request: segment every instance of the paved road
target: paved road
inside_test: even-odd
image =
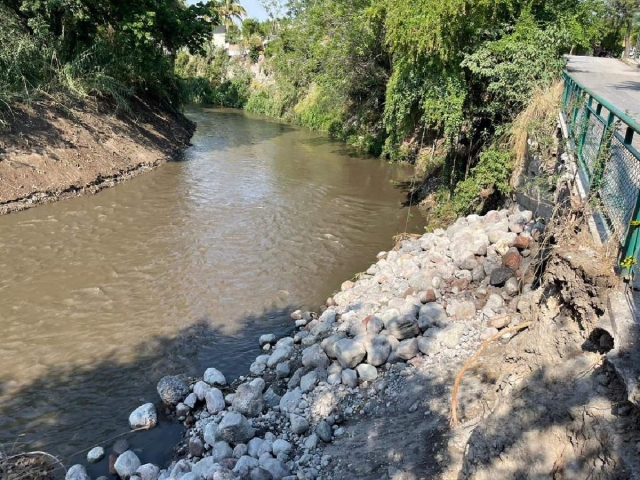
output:
[[[640,122],[640,66],[636,67],[630,66],[618,59],[576,56],[568,56],[567,72],[576,80],[636,120]]]

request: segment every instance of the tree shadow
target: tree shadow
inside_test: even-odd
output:
[[[18,452],[42,450],[55,455],[68,467],[76,463],[84,463],[92,477],[108,474],[108,457],[114,438],[126,438],[144,463],[166,464],[184,432],[184,426],[168,420],[156,391],[156,383],[162,376],[172,374],[199,377],[207,367],[215,367],[224,373],[229,382],[241,375],[246,375],[252,362],[261,351],[258,342],[259,335],[270,332],[282,337],[291,331],[290,313],[294,307],[275,308],[258,315],[248,315],[241,320],[243,327],[236,334],[226,334],[208,319],[204,318],[192,324],[173,336],[153,335],[141,340],[133,357],[125,359],[112,355],[90,365],[77,366],[61,365],[50,369],[0,402],[0,443],[6,452]],[[131,433],[128,427],[128,416],[136,407],[147,402],[156,403],[160,417],[160,426],[148,431]],[[94,465],[86,465],[86,450],[98,445],[104,446],[107,458]],[[0,384],[0,398],[7,386]]]

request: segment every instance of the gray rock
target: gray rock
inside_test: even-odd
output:
[[[292,356],[293,352],[293,348],[290,346],[282,346],[284,347],[279,347],[274,350],[270,356],[267,362],[267,367],[272,368],[281,362],[288,360]]]
[[[249,441],[247,445],[248,450],[247,451],[248,455],[255,458],[258,458],[260,449],[262,446],[264,442],[264,440],[258,437],[255,437]]]
[[[140,406],[131,413],[129,417],[129,425],[131,429],[139,429],[144,428],[149,429],[155,427],[158,421],[156,409],[153,403],[147,403]]]
[[[264,401],[261,385],[257,383],[252,382],[240,385],[236,390],[232,405],[235,410],[240,413],[249,417],[255,417],[261,414],[264,408]]]
[[[310,436],[305,439],[304,444],[305,449],[312,450],[316,448],[317,446],[318,441],[318,437],[316,433],[312,433]]]
[[[205,479],[212,475],[212,470],[215,470],[216,461],[210,456],[204,458],[200,460],[191,467],[191,472],[199,478]],[[173,480],[174,475],[172,471],[171,480]]]
[[[429,304],[422,305],[419,312],[418,323],[420,330],[424,331],[431,327],[444,327],[450,323],[443,306],[437,303],[427,303]]]
[[[192,471],[192,465],[187,459],[182,459],[177,462],[170,471],[169,478],[174,479],[180,478],[186,473]]]
[[[210,385],[203,381],[199,381],[194,385],[193,392],[199,401],[204,401],[206,396],[206,393],[211,389]]]
[[[366,353],[364,342],[356,339],[352,339],[344,338],[335,343],[335,350],[337,358],[343,368],[352,368],[359,364],[363,359]]]
[[[384,322],[377,316],[372,316],[367,324],[366,328],[368,333],[377,334],[384,328]]]
[[[136,454],[130,450],[127,451],[120,455],[119,455],[114,464],[114,468],[118,475],[124,480],[126,480],[136,473],[136,472],[141,465],[140,461]]]
[[[316,371],[313,370],[302,376],[300,383],[300,390],[304,393],[311,391],[317,385],[319,381],[319,377]]]
[[[129,450],[129,443],[126,439],[122,438],[116,440],[112,446],[112,450],[115,454],[119,455],[123,453],[128,450]]]
[[[277,340],[275,334],[264,334],[259,337],[259,343],[261,347],[267,344],[275,344]]]
[[[196,394],[192,392],[185,398],[184,403],[187,406],[192,409],[194,408],[198,398]]]
[[[288,390],[292,390],[299,386],[302,375],[304,374],[305,368],[301,367],[295,371],[287,383],[287,386]]]
[[[287,441],[282,439],[277,439],[274,443],[273,441],[272,452],[276,457],[282,453],[289,454],[291,453],[293,448],[291,444]]]
[[[180,378],[176,376],[166,376],[161,379],[157,385],[157,392],[164,403],[170,405],[175,405],[184,399],[190,392],[188,385]]]
[[[357,372],[352,369],[346,369],[342,371],[341,376],[342,384],[343,384],[351,388],[354,388],[358,386],[358,381]]]
[[[377,370],[375,366],[368,364],[359,364],[356,369],[358,374],[363,381],[374,381],[377,377]]]
[[[195,457],[202,457],[204,450],[204,444],[201,438],[196,436],[189,438],[188,445],[188,450],[191,455]]]
[[[281,412],[285,414],[289,413],[293,413],[302,399],[302,392],[300,388],[296,388],[293,390],[288,392],[284,395],[282,397],[279,404]]]
[[[342,372],[342,368],[338,362],[334,362],[328,367],[327,372],[328,375],[335,374],[335,373],[339,374]]]
[[[420,331],[416,319],[406,315],[401,315],[397,309],[389,309],[382,316],[386,330],[392,335],[399,340],[401,340],[414,337],[418,335]]]
[[[180,480],[201,480],[202,478],[201,476],[196,474],[197,473],[190,472],[188,472],[186,473],[180,477]],[[132,476],[131,480],[134,480]]]
[[[87,453],[87,461],[90,463],[95,463],[103,459],[105,455],[105,451],[103,447],[98,446],[93,448]]]
[[[492,271],[490,275],[490,284],[493,286],[497,286],[499,287],[504,285],[507,281],[511,277],[515,276],[515,271],[510,268],[504,267],[499,267]]]
[[[219,389],[215,388],[210,388],[205,395],[205,399],[208,412],[212,414],[217,414],[225,409],[226,405],[223,394]]]
[[[186,416],[190,411],[191,410],[188,406],[181,402],[176,406],[176,415],[178,418]]]
[[[204,433],[203,437],[205,442],[210,445],[214,445],[222,437],[220,437],[218,424],[214,423],[215,422],[211,422],[204,427]]]
[[[337,385],[341,383],[341,373],[334,373],[329,375],[328,374],[327,383],[330,385]]]
[[[227,412],[219,425],[219,434],[221,439],[231,444],[246,443],[255,436],[255,431],[246,418],[241,414],[237,412]]]
[[[464,301],[456,304],[454,316],[455,315],[457,320],[466,320],[470,319],[474,317],[476,313],[476,309],[474,301]]]
[[[289,417],[291,425],[291,431],[295,434],[302,434],[306,432],[309,428],[309,422],[303,417],[292,412]]]
[[[519,282],[516,277],[511,277],[505,282],[504,289],[505,293],[510,296],[515,296],[518,292],[519,294]]]
[[[221,468],[221,469],[214,472],[212,478],[211,476],[211,480],[236,480],[236,476],[232,471],[225,468]]]
[[[332,438],[332,431],[331,426],[324,420],[322,420],[316,425],[315,432],[319,438],[325,442],[331,442]]]
[[[65,480],[91,480],[91,479],[86,470],[84,466],[79,464],[76,464],[69,468],[65,476]]]
[[[225,376],[218,370],[214,368],[208,368],[205,372],[203,378],[204,382],[212,386],[223,386],[228,385]]]
[[[311,368],[326,368],[330,365],[330,361],[328,357],[322,348],[320,344],[315,344],[303,350],[302,359],[302,363],[304,367]]]
[[[268,408],[273,408],[279,404],[281,400],[281,397],[275,393],[275,391],[270,387],[265,393],[263,396],[264,401]]]
[[[286,464],[276,459],[271,458],[261,462],[261,466],[270,473],[271,473],[273,480],[281,480],[285,477],[289,476],[291,472],[290,471]]]
[[[137,469],[136,473],[140,478],[142,480],[157,480],[160,474],[160,468],[154,464],[149,463],[142,465]]]
[[[245,457],[240,457],[237,462],[235,467],[233,467],[233,473],[241,476],[250,474],[248,473],[255,468],[258,468],[260,465],[256,459],[247,455],[243,456]]]
[[[233,457],[233,450],[228,443],[224,441],[221,441],[214,444],[211,452],[211,456],[217,464],[224,459]]]
[[[375,336],[368,338],[366,344],[366,351],[367,355],[366,362],[371,365],[375,366],[379,366],[385,363],[391,353],[392,347],[386,335],[376,335]]]
[[[242,457],[243,456],[248,454],[248,446],[245,444],[239,444],[237,445],[236,445],[233,451],[233,457],[237,458],[238,459]]]
[[[261,445],[258,451],[258,456],[259,460],[262,457],[266,454],[270,457],[272,452],[272,448],[273,442],[265,439],[265,440]]]
[[[257,469],[252,470],[250,476],[250,480],[273,480],[273,475],[267,470],[261,467],[255,468]]]
[[[331,335],[324,339],[321,343],[321,347],[330,358],[336,358],[337,356],[335,350],[335,344],[340,340],[346,337],[345,332],[338,332],[338,333]]]
[[[276,367],[276,377],[280,379],[288,377],[290,374],[290,363],[287,361],[283,361],[285,362],[278,363]]]
[[[417,339],[413,338],[412,339],[402,340],[398,345],[395,350],[396,355],[403,360],[409,360],[413,358],[417,355],[418,351],[418,343]]]

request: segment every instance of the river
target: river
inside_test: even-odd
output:
[[[154,385],[162,375],[181,373],[196,375],[213,365],[231,379],[245,373],[259,351],[257,336],[267,332],[282,333],[291,327],[290,312],[298,307],[316,308],[345,281],[374,261],[377,252],[391,247],[391,237],[401,231],[420,232],[421,218],[399,207],[404,194],[391,183],[408,178],[407,168],[353,155],[348,148],[318,133],[233,110],[191,108],[187,113],[199,125],[184,158],[103,192],[0,217],[0,322],[3,338],[0,347],[0,441],[7,451],[42,448],[67,460],[74,453],[126,431],[128,414],[141,403],[158,400]],[[178,441],[181,427],[165,423],[153,431],[131,437],[141,450],[152,443],[157,455],[164,455]],[[158,460],[142,453],[142,462]]]

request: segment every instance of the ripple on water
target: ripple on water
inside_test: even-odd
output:
[[[407,212],[398,208],[403,194],[390,183],[407,175],[403,168],[340,153],[346,148],[312,132],[234,111],[196,109],[189,113],[200,124],[184,161],[173,163],[99,194],[40,207],[0,218],[0,319],[4,336],[0,351],[0,442],[20,440],[64,456],[126,430],[128,413],[144,401],[156,401],[155,384],[163,374],[186,372],[199,375],[207,366],[215,366],[232,378],[245,372],[259,351],[258,335],[268,332],[282,333],[291,327],[289,312],[297,307],[316,307],[346,279],[367,268],[379,251],[389,248],[392,236],[404,229]],[[144,452],[144,442],[154,442],[154,451],[170,450],[180,431],[166,425],[157,430],[133,438],[143,449],[142,460],[155,461]]]

